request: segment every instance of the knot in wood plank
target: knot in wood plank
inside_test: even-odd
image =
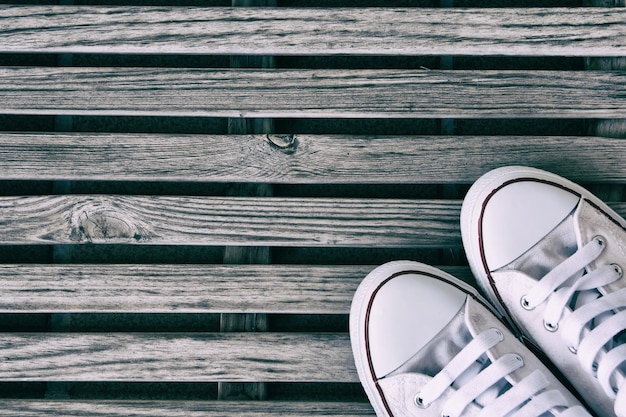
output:
[[[71,225],[70,240],[81,242],[118,243],[138,242],[150,240],[151,236],[146,225],[138,219],[128,210],[104,199],[90,200],[77,203],[72,212],[70,221]]]
[[[287,154],[293,154],[297,150],[298,142],[296,135],[290,134],[278,135],[280,134],[267,134],[266,138],[271,147],[279,150]]]

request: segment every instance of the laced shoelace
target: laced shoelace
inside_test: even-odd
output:
[[[569,407],[566,398],[557,389],[547,389],[550,383],[541,371],[536,370],[524,378],[520,382],[505,389],[505,385],[509,385],[503,378],[525,365],[522,357],[514,353],[507,353],[485,367],[480,360],[488,350],[504,340],[503,332],[493,327],[481,333],[463,348],[433,379],[429,381],[415,397],[416,406],[426,408],[435,401],[452,385],[459,386],[458,390],[445,401],[442,411],[442,417],[461,417],[470,403],[474,403],[483,408],[475,416],[480,417],[499,417],[506,416],[515,411],[515,417],[538,417],[550,412],[561,417],[589,417],[588,413],[580,406]]]
[[[561,326],[562,336],[571,352],[576,355],[583,369],[590,374],[595,376],[608,396],[615,401],[614,408],[618,416],[626,416],[626,379],[620,369],[626,362],[626,343],[617,341],[617,336],[626,329],[626,288],[611,293],[603,296],[598,289],[620,279],[623,274],[622,268],[615,264],[605,265],[585,274],[585,268],[597,259],[604,250],[607,244],[604,238],[597,236],[545,275],[521,300],[522,306],[530,311],[547,300],[544,315],[544,325],[547,330],[555,332]],[[569,309],[571,314],[564,314]]]

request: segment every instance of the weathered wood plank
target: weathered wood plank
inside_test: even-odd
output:
[[[0,133],[0,178],[16,180],[104,180],[137,181],[190,181],[268,183],[385,183],[390,184],[471,183],[484,173],[499,166],[519,164],[544,168],[579,182],[626,182],[626,168],[619,160],[626,152],[625,140],[596,137],[458,136],[349,136],[327,135],[169,135],[93,134],[16,134]]]
[[[70,195],[65,196],[15,197],[0,197],[0,244],[126,243],[133,244],[187,244],[254,246],[358,246],[395,247],[444,247],[461,244],[458,226],[460,202],[444,200],[399,200],[213,197],[91,196]]]
[[[438,117],[455,118],[481,117],[498,118],[530,117],[539,118],[622,118],[626,111],[626,72],[504,71],[350,70],[226,70],[151,68],[37,68],[5,67],[0,69],[0,114],[63,115],[126,115],[287,118],[291,117],[394,118]]]
[[[252,401],[242,402],[218,401],[88,401],[57,401],[9,400],[3,399],[0,411],[0,416],[38,417],[43,416],[88,417],[137,417],[141,416],[160,417],[201,417],[236,416],[243,415],[253,417],[300,417],[304,415],[321,416],[353,417],[362,416],[374,416],[375,414],[369,403],[323,402],[256,402]]]
[[[86,312],[173,313],[268,313],[295,314],[348,314],[353,296],[358,285],[375,266],[337,266],[239,265],[235,266],[201,265],[0,265],[0,312],[7,313],[25,312],[34,313]],[[468,267],[440,267],[469,283],[473,280]]]
[[[622,56],[626,54],[626,11],[617,9],[560,8],[518,9],[415,9],[362,8],[276,9],[142,7],[75,7],[43,6],[19,7],[3,6],[0,10],[0,19],[4,22],[0,31],[0,52],[119,53],[233,54],[250,55],[329,55],[346,54],[369,55],[511,55],[534,56]]]
[[[91,196],[72,195],[68,196],[0,197],[0,244],[56,244],[101,243],[190,245],[282,246],[387,247],[455,247],[461,245],[458,222],[461,202],[454,200],[437,200],[290,198],[107,196]],[[617,203],[612,206],[622,215],[626,215],[626,204]]]
[[[0,341],[0,379],[4,381],[93,381],[226,382],[297,382],[358,382],[348,333],[198,333],[176,334],[171,333],[149,334],[114,333],[110,334],[82,333],[5,333]]]

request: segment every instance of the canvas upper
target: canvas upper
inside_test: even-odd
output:
[[[414,262],[398,261],[383,265],[370,273],[360,285],[353,300],[350,317],[350,335],[358,374],[365,390],[378,416],[459,417],[505,417],[518,412],[522,415],[548,417],[554,416],[581,417],[589,415],[576,399],[559,381],[507,328],[495,315],[491,306],[469,285],[438,269]]]
[[[583,188],[559,176],[543,171],[525,167],[504,167],[487,173],[472,186],[463,204],[461,219],[463,242],[471,268],[488,296],[501,312],[510,319],[528,341],[538,347],[567,378],[594,411],[601,417],[626,416],[626,360],[625,333],[626,325],[626,280],[622,278],[622,265],[626,260],[626,222],[604,203]]]

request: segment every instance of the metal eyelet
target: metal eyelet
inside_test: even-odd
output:
[[[544,323],[544,328],[550,332],[555,332],[557,331],[559,327],[558,322],[557,324],[553,324],[549,323],[544,320],[543,325]]]
[[[622,278],[623,274],[623,270],[621,266],[615,263],[613,263],[610,265],[614,268],[615,272],[619,275],[619,278]]]
[[[531,306],[530,302],[527,300],[526,295],[525,295],[521,297],[520,302],[521,305],[525,310],[530,311],[534,309],[536,307]]]
[[[425,403],[423,399],[419,395],[419,393],[415,396],[414,401],[415,405],[420,408],[425,409],[429,407],[430,405],[430,403]]]
[[[504,340],[504,335],[502,331],[496,328],[492,328],[492,329],[499,337],[501,342],[502,341]]]
[[[599,246],[606,246],[606,242],[605,238],[599,235],[596,235],[592,240],[596,241],[597,242]]]

